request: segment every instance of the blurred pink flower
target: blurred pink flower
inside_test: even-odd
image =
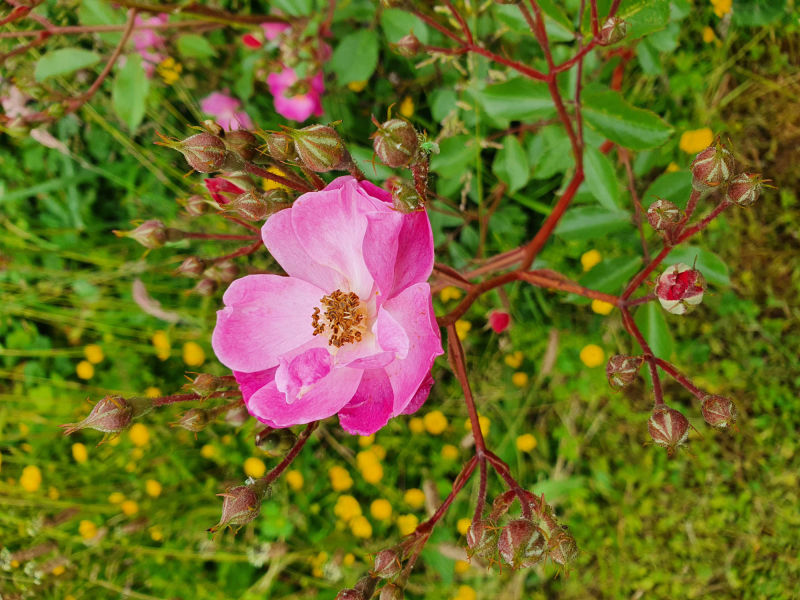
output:
[[[246,191],[230,181],[222,177],[204,178],[204,183],[209,193],[214,201],[221,205],[225,205],[232,200]]]
[[[148,77],[152,77],[156,66],[167,57],[158,50],[163,50],[166,46],[164,37],[159,34],[153,29],[140,29],[136,28],[131,37],[135,49],[141,56],[143,60],[143,66]],[[148,19],[137,16],[135,20],[136,25],[158,25],[167,23],[169,18],[166,13],[162,13]]]
[[[214,92],[201,101],[201,109],[205,113],[213,116],[218,124],[226,131],[241,129],[251,129],[253,126],[253,122],[247,113],[238,109],[241,107],[241,102],[237,99],[223,92]]]
[[[509,313],[502,311],[492,311],[489,315],[488,320],[488,324],[495,333],[501,333],[507,329],[510,324],[510,317]]]
[[[346,176],[334,180],[324,190],[304,194],[290,207],[271,216],[261,230],[265,245],[289,276],[265,274],[250,275],[233,282],[223,296],[225,307],[219,311],[211,345],[220,361],[233,370],[250,413],[271,427],[286,427],[338,415],[343,428],[353,434],[368,435],[383,427],[391,417],[416,411],[426,399],[433,381],[430,372],[435,357],[443,353],[427,280],[433,267],[433,238],[427,214],[423,211],[406,214],[393,210],[389,193],[373,184]]]
[[[324,82],[322,73],[318,72],[309,80],[298,82],[298,76],[292,68],[287,68],[279,73],[275,72],[269,74],[267,81],[270,93],[274,96],[275,110],[284,117],[298,121],[304,121],[312,115],[321,116],[323,112],[320,97],[324,90]],[[304,92],[291,95],[298,86],[307,88]]]
[[[291,28],[289,25],[284,23],[262,23],[261,27],[263,30],[265,38],[270,41],[276,38],[283,32]]]

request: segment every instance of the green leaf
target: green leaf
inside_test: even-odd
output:
[[[667,256],[665,264],[674,264],[680,262],[689,265],[695,265],[708,282],[721,286],[730,286],[729,270],[724,261],[711,251],[695,246],[678,246],[671,251]]]
[[[100,57],[97,53],[87,50],[79,48],[62,48],[47,53],[40,58],[37,62],[34,71],[35,80],[40,82],[50,77],[64,75],[93,65],[100,61]]]
[[[378,60],[378,39],[376,34],[373,30],[365,29],[346,36],[341,41],[334,52],[329,63],[332,70],[336,75],[342,85],[355,81],[367,81],[375,70]]]
[[[642,197],[642,204],[645,209],[657,199],[662,198],[670,201],[683,209],[686,205],[692,190],[691,179],[691,172],[687,170],[665,173],[660,176],[647,188]]]
[[[733,23],[738,26],[747,27],[756,27],[768,25],[780,19],[787,14],[786,7],[787,3],[786,0],[736,0],[733,14]]]
[[[634,320],[654,354],[657,357],[669,360],[673,352],[674,347],[674,343],[667,324],[664,311],[657,300],[645,304],[637,310]]]
[[[609,90],[587,90],[583,97],[583,117],[587,124],[617,144],[636,151],[659,146],[668,140],[673,132],[672,128],[655,113],[632,106],[617,92]]]
[[[637,39],[655,31],[662,29],[668,25],[670,16],[670,0],[625,0],[621,4],[617,15],[628,23],[629,29],[625,40],[632,40]]]
[[[457,177],[461,175],[475,160],[478,147],[475,141],[471,136],[465,135],[459,135],[449,138],[447,138],[440,142],[440,153],[433,156],[431,160],[430,169],[444,178]]]
[[[596,148],[592,146],[587,146],[584,152],[584,165],[586,186],[601,205],[610,211],[617,211],[620,206],[620,192],[615,170],[610,160]]]
[[[599,206],[582,206],[569,209],[563,216],[555,230],[555,234],[566,240],[584,240],[606,235],[612,232],[622,230],[632,225],[630,215],[626,212],[613,212]]]
[[[374,152],[371,147],[353,146],[348,147],[352,157],[370,181],[382,181],[396,174],[391,169],[380,163],[378,159],[374,157]]]
[[[78,11],[78,17],[81,24],[89,26],[96,25],[119,25],[125,22],[124,14],[120,11],[116,11],[111,8],[110,3],[103,0],[83,0],[80,4]],[[101,40],[110,44],[117,44],[121,37],[121,33],[116,32],[98,33]]]
[[[497,121],[507,125],[509,121],[516,120],[524,121],[547,118],[555,114],[555,109],[546,84],[521,77],[518,77],[499,84],[490,85],[476,94],[486,113]]]
[[[636,256],[632,257],[619,257],[602,261],[577,280],[583,287],[611,294],[618,294],[622,288],[641,268],[641,257]],[[568,294],[564,300],[577,304],[588,304],[590,299],[574,294]]]
[[[532,178],[537,179],[548,179],[557,173],[565,172],[574,165],[574,158],[571,151],[571,144],[568,136],[561,125],[550,125],[541,129],[538,134],[532,137],[528,147],[528,153],[529,163],[533,169]]]
[[[195,34],[185,34],[178,38],[177,43],[177,47],[180,54],[186,58],[194,58],[201,59],[210,58],[216,56],[217,52],[205,37]]]
[[[521,188],[528,182],[530,175],[530,171],[525,151],[515,136],[509,135],[503,138],[503,148],[498,152],[492,165],[492,169],[499,179],[509,185],[509,191],[512,193]]]
[[[137,53],[128,56],[124,67],[118,71],[114,79],[112,90],[112,104],[117,115],[127,126],[129,131],[133,133],[141,122],[145,112],[145,105],[149,87],[149,81],[142,65],[142,59]]]
[[[429,41],[429,33],[427,28],[423,22],[416,16],[404,10],[398,9],[385,9],[381,15],[381,26],[388,42],[395,43],[400,39],[412,32],[422,44],[427,44]]]

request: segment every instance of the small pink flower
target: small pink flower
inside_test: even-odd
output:
[[[509,313],[501,311],[493,311],[489,314],[488,321],[489,325],[494,332],[498,334],[501,333],[507,329],[510,323],[510,317]]]
[[[241,102],[237,99],[223,92],[214,92],[201,101],[201,108],[204,113],[212,115],[220,126],[226,131],[230,131],[240,129],[250,129],[254,126],[252,121],[247,113],[238,109],[241,107]]]
[[[275,110],[286,118],[301,122],[307,120],[312,114],[320,117],[323,113],[320,97],[324,90],[324,82],[322,73],[318,72],[309,80],[298,83],[298,77],[294,70],[289,67],[279,73],[275,72],[269,74],[267,81],[270,93],[274,96]],[[307,88],[303,93],[294,93],[298,86]]]
[[[136,28],[131,37],[136,51],[141,55],[144,62],[143,66],[148,77],[152,77],[156,65],[165,59],[165,55],[160,52],[166,46],[164,37],[158,34],[155,29],[140,29]],[[145,20],[138,15],[135,20],[136,25],[158,25],[167,23],[169,17],[165,12]]]
[[[368,435],[383,427],[392,417],[413,412],[422,405],[433,382],[430,373],[434,358],[442,353],[440,334],[433,313],[430,288],[427,281],[433,266],[433,241],[430,223],[424,210],[407,214],[393,210],[389,193],[373,184],[347,176],[338,178],[321,191],[304,194],[289,208],[271,216],[261,230],[265,245],[289,276],[250,275],[233,282],[223,297],[225,308],[219,311],[211,345],[220,361],[233,370],[250,413],[271,427],[286,427],[338,415],[343,428],[353,434]]]
[[[265,38],[270,41],[276,38],[282,33],[290,28],[289,24],[281,23],[262,23],[261,27],[264,33]]]

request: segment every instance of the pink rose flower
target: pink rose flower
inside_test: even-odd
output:
[[[282,33],[290,28],[289,24],[283,23],[262,23],[261,27],[267,40],[271,41],[278,37]]]
[[[135,29],[131,37],[136,51],[142,56],[144,69],[148,77],[152,77],[155,69],[155,66],[165,59],[165,55],[158,51],[164,49],[166,45],[164,37],[160,35],[153,29]],[[169,18],[166,13],[162,13],[146,20],[139,16],[135,18],[135,25],[158,25],[167,23]]]
[[[269,74],[267,81],[270,92],[273,96],[276,111],[286,118],[301,122],[307,120],[312,114],[320,117],[323,113],[320,97],[324,90],[324,82],[322,73],[318,72],[311,79],[304,82],[308,89],[303,93],[288,95],[291,87],[298,83],[298,76],[292,68],[287,68],[279,73],[275,72]]]
[[[372,184],[347,176],[336,179],[323,190],[304,194],[289,208],[271,216],[261,230],[266,247],[289,275],[253,274],[234,281],[222,297],[226,307],[219,311],[211,345],[220,361],[233,370],[250,413],[271,427],[286,427],[338,415],[343,428],[353,434],[368,435],[382,428],[394,416],[413,413],[424,403],[433,382],[430,373],[434,359],[443,352],[427,280],[433,267],[433,241],[430,223],[424,211],[405,214],[392,210],[390,193]]]
[[[226,131],[230,131],[240,129],[251,129],[253,126],[253,122],[247,113],[238,109],[241,107],[241,101],[227,94],[227,90],[224,92],[214,92],[201,101],[201,108],[203,112],[214,117],[217,123]]]

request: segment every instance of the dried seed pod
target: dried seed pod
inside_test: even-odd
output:
[[[703,400],[701,410],[705,421],[711,426],[721,429],[725,429],[735,424],[737,416],[737,412],[735,404],[729,399],[722,396],[714,395],[706,395]]]
[[[631,384],[635,381],[639,369],[643,363],[644,357],[638,356],[614,355],[609,359],[606,369],[606,373],[609,384],[613,389],[619,389],[627,386]]]

